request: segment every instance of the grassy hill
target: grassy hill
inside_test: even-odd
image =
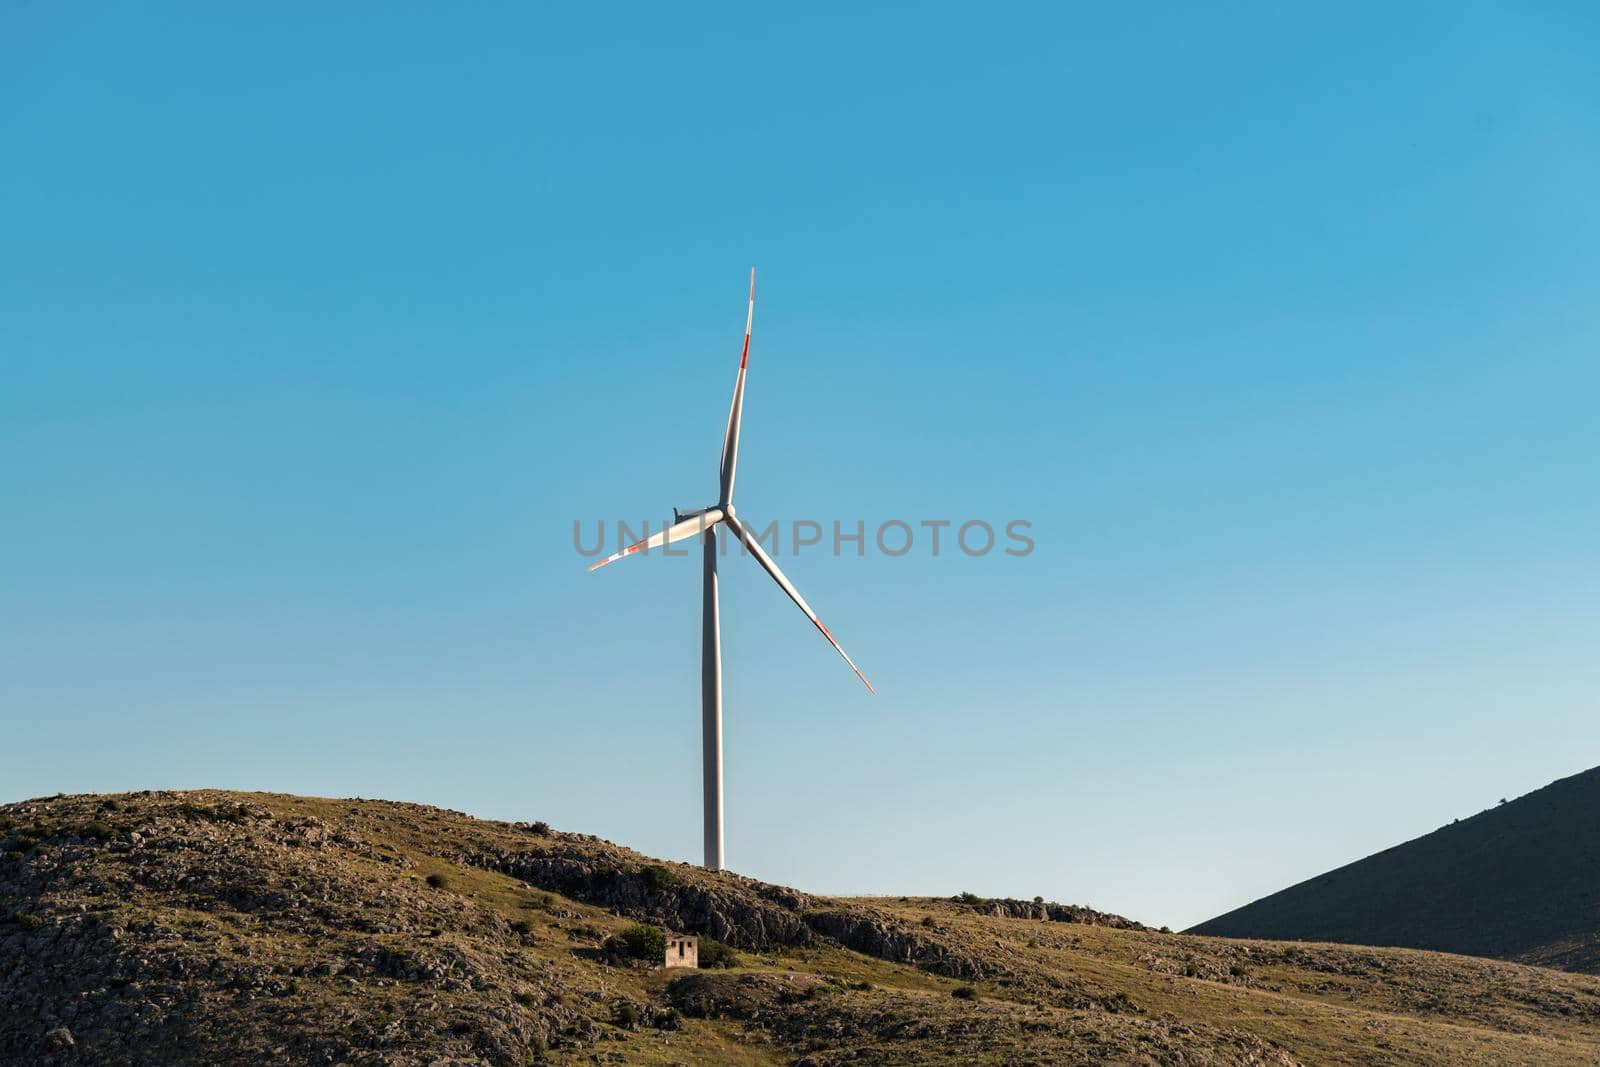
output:
[[[1557,782],[1421,837],[1306,881],[1194,927],[1192,933],[1415,947],[1513,960],[1600,974],[1600,767]]]
[[[0,808],[0,1064],[590,1064],[1341,1064],[1593,1064],[1600,1055],[1600,978],[1431,952],[1231,940],[1151,931],[1112,915],[1038,901],[897,898],[835,899],[653,859],[587,836],[392,802],[201,791],[50,798]],[[616,956],[614,936],[636,921],[704,935],[733,946],[739,965],[684,974],[629,964]]]

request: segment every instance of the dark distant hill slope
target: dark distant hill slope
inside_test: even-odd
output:
[[[528,1064],[789,1067],[1063,1067],[1111,1064],[1282,1067],[1300,1064],[1593,1065],[1600,1056],[1600,977],[1409,949],[1242,942],[1153,931],[1113,915],[1032,899],[832,898],[647,857],[583,834],[380,801],[196,791],[57,797],[0,806],[0,1067],[208,1067],[259,1063],[359,1067],[524,1067]],[[617,947],[631,923],[648,923],[723,941],[737,953],[732,967],[686,972],[629,960]]]
[[[1561,780],[1525,796],[1286,889],[1194,927],[1190,933],[1236,937],[1291,939],[1422,948],[1505,959],[1600,974],[1600,767]]]

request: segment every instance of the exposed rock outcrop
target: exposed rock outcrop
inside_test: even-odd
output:
[[[991,916],[1102,926],[1120,929],[1145,929],[1145,925],[1121,916],[1077,905],[1068,905],[1040,900],[1030,901],[1008,898],[983,898],[972,905],[978,911]]]

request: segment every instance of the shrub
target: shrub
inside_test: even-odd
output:
[[[617,1004],[614,1016],[614,1021],[617,1026],[626,1029],[635,1029],[639,1023],[639,1011],[632,1001],[624,1000]]]
[[[664,866],[657,864],[652,864],[643,868],[641,873],[644,880],[651,890],[659,892],[669,888],[676,884],[677,880],[676,876]]]
[[[548,836],[552,833],[550,825],[543,820],[532,823],[530,829],[533,834],[540,836]]]
[[[659,963],[664,959],[666,947],[666,935],[662,929],[653,925],[635,924],[622,929],[619,935],[631,958]]]
[[[445,875],[440,873],[432,873],[427,875],[425,880],[427,885],[432,888],[439,889],[447,888],[450,884],[449,878]]]
[[[527,991],[519,991],[513,995],[514,1001],[519,1005],[526,1008],[530,1008],[534,1006],[537,1000],[535,994]]]
[[[970,892],[963,891],[953,898],[956,902],[964,904],[970,907],[980,907],[984,902],[984,898]]]
[[[922,918],[921,923],[922,926],[928,928],[932,928],[936,926],[936,921],[932,915],[927,915]]]
[[[13,922],[26,932],[36,929],[42,924],[42,920],[36,915],[27,912],[17,911],[12,916]]]
[[[975,1000],[978,996],[978,992],[973,986],[959,986],[952,990],[952,996],[958,999],[969,1000]]]
[[[734,968],[740,965],[740,961],[735,952],[725,944],[709,938],[702,937],[699,942],[698,959],[700,967]]]
[[[530,922],[526,920],[520,919],[513,921],[510,925],[512,930],[519,935],[528,936],[532,934],[532,927]]]
[[[105,840],[113,836],[114,832],[111,826],[105,822],[96,820],[86,825],[83,829],[83,837],[98,840]]]
[[[186,801],[176,806],[174,810],[178,815],[210,821],[220,821],[238,824],[243,823],[250,813],[248,808],[243,803],[206,805]]]
[[[1138,1013],[1142,1011],[1125,993],[1119,991],[1101,1000],[1100,1005],[1105,1011],[1114,1014]]]

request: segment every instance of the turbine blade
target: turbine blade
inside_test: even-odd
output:
[[[675,542],[707,531],[725,517],[720,508],[711,508],[706,511],[686,518],[651,535],[589,566],[588,571],[593,571],[626,556]]]
[[[875,693],[873,687],[794,586],[786,577],[752,534],[733,515],[727,515],[724,520],[751,554],[811,621],[844,660],[869,691]]]
[[[752,266],[750,277],[749,298],[746,328],[738,373],[725,435],[720,464],[720,481],[721,503],[725,506],[731,501],[736,467],[746,374],[753,322],[754,286],[755,270]]]

